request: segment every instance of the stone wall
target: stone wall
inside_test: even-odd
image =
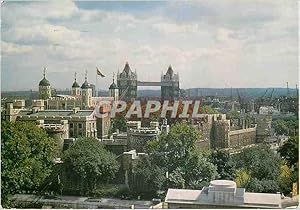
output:
[[[211,147],[209,148],[215,149],[219,149],[228,148],[229,144],[229,139],[230,125],[230,121],[228,120],[218,120],[213,123],[212,130],[212,136],[210,144]]]
[[[229,134],[229,147],[232,148],[238,148],[244,146],[257,143],[256,142],[256,127],[252,128],[250,128],[238,130],[230,131]]]

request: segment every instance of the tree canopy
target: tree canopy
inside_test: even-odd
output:
[[[167,179],[165,183],[165,187],[189,188],[191,189],[200,188],[216,177],[217,173],[216,168],[213,164],[209,162],[207,158],[195,149],[195,141],[200,138],[200,134],[192,127],[184,123],[178,123],[171,127],[170,132],[167,134],[163,133],[157,142],[156,140],[148,142],[147,147],[149,155],[149,164],[156,169],[158,167],[162,175],[167,174]],[[137,170],[143,169],[143,164],[138,164]],[[152,170],[148,172],[153,174],[155,170]],[[142,171],[146,173],[146,169]]]
[[[287,161],[287,163],[290,167],[294,166],[295,168],[298,163],[299,159],[299,140],[298,136],[295,137],[290,137],[287,142],[286,142],[279,148],[279,152],[282,158]]]
[[[231,157],[228,151],[225,151],[217,150],[212,152],[211,153],[209,157],[210,161],[210,162],[214,164],[217,168],[218,176],[219,179],[224,179],[231,180],[234,178],[235,170],[235,163],[232,157],[232,155]]]
[[[274,193],[278,191],[279,187],[277,183],[277,179],[280,174],[281,161],[279,157],[275,153],[275,152],[270,149],[268,145],[259,145],[257,146],[243,149],[241,153],[237,154],[234,158],[236,163],[237,172],[236,175],[236,179],[243,180],[241,187],[245,187],[247,191],[256,192],[272,192]]]
[[[91,192],[97,188],[97,184],[103,183],[107,183],[113,179],[119,168],[119,164],[114,154],[106,150],[99,142],[99,141],[93,138],[83,138],[77,140],[73,146],[68,149],[65,153],[63,157],[64,165],[65,170],[69,176],[69,178],[75,185],[79,185],[82,194],[87,194],[85,193]]]
[[[52,170],[54,163],[54,159],[57,152],[57,145],[54,139],[48,137],[46,132],[32,123],[24,122],[14,122],[3,121],[1,124],[1,172],[1,191],[2,205],[7,206],[7,195],[12,194],[26,192],[31,193],[35,191],[38,191],[45,178],[49,176]]]

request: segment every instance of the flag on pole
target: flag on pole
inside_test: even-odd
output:
[[[105,77],[105,75],[97,68],[99,67],[96,67],[97,71],[97,75],[102,76],[100,77]]]

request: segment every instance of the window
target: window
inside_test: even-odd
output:
[[[79,123],[78,126],[79,129],[82,129],[82,123]]]
[[[74,127],[73,123],[70,123],[70,128],[73,129],[73,125]]]

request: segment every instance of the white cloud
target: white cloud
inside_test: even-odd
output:
[[[282,80],[282,68],[290,72],[284,79],[293,83],[297,74],[297,64],[294,60],[297,55],[297,11],[294,7],[294,3],[283,4],[287,1],[233,1],[225,1],[168,2],[157,9],[137,14],[124,11],[105,10],[101,8],[95,9],[79,9],[74,2],[69,1],[59,2],[51,1],[47,2],[9,3],[3,8],[2,52],[3,58],[3,76],[8,77],[17,74],[35,75],[27,80],[23,79],[14,86],[5,81],[2,86],[7,89],[18,88],[31,88],[35,85],[33,79],[38,82],[43,65],[48,66],[49,76],[56,87],[69,87],[73,79],[73,72],[78,71],[83,78],[85,68],[90,75],[94,75],[95,66],[101,66],[107,75],[111,76],[113,71],[123,68],[126,61],[130,63],[133,69],[137,69],[139,79],[156,81],[160,79],[161,71],[165,72],[170,64],[179,72],[181,80],[181,87],[223,87],[227,85],[234,86],[256,86],[280,85]],[[101,83],[101,88],[106,89],[112,80],[105,78]],[[269,75],[272,71],[272,82],[266,83],[262,75]],[[94,76],[89,76],[93,83]],[[17,68],[19,71],[10,71]]]
[[[31,52],[32,51],[32,47],[28,46],[24,46],[12,43],[10,43],[2,41],[1,44],[2,52],[3,54],[12,55],[27,53]]]

